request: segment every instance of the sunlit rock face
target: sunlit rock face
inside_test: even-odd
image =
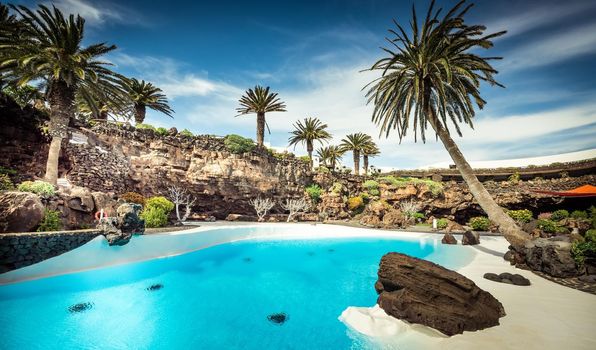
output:
[[[311,182],[311,176],[306,163],[295,159],[279,160],[260,150],[245,154],[232,154],[228,152],[221,138],[210,136],[200,136],[192,139],[184,136],[159,136],[144,130],[99,126],[91,130],[81,130],[76,132],[81,134],[75,138],[81,142],[67,144],[67,153],[71,168],[68,173],[68,177],[71,182],[95,191],[122,193],[129,191],[135,191],[148,196],[167,192],[167,186],[177,185],[188,189],[197,198],[195,211],[212,215],[223,220],[229,213],[243,214],[252,214],[253,210],[247,201],[258,196],[270,196],[280,200],[303,195],[303,186]]]

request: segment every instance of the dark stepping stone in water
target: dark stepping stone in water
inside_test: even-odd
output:
[[[83,312],[89,310],[93,308],[93,303],[89,302],[84,302],[86,303],[81,303],[75,304],[69,307],[68,310],[71,313],[78,313]]]
[[[307,254],[310,256],[314,256],[316,254],[313,252],[308,252]]]
[[[146,288],[147,291],[156,291],[162,289],[164,286],[161,284],[154,284]]]
[[[286,314],[282,312],[283,313],[275,313],[267,316],[267,319],[272,323],[278,325],[283,325],[288,319],[289,321],[289,316]]]
[[[328,249],[329,254],[330,253],[335,252],[335,250],[333,249]]]
[[[509,279],[507,278],[503,278],[502,280],[501,278],[501,283],[512,284],[514,283]]]
[[[531,283],[528,279],[523,276],[518,274],[514,274],[513,276],[512,274],[511,280],[514,285],[523,286],[527,286],[531,285]]]
[[[486,279],[497,282],[501,282],[502,278],[498,275],[494,273],[485,273],[483,277]]]
[[[243,258],[243,261],[247,263],[253,262],[251,261],[253,260],[249,257],[245,257],[247,258]]]

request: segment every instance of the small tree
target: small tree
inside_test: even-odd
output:
[[[418,212],[419,208],[418,204],[416,203],[412,200],[407,200],[406,201],[402,201],[399,205],[400,209],[406,217],[410,218],[414,218],[414,214]]]
[[[288,214],[287,222],[290,222],[294,215],[298,213],[303,212],[308,208],[308,204],[306,200],[304,198],[296,199],[288,199],[290,198],[286,199],[285,203],[281,204],[282,208],[287,211],[289,211],[289,216]]]
[[[187,190],[176,186],[172,186],[168,188],[168,194],[170,199],[175,205],[175,209],[178,222],[185,222],[189,216],[192,210],[192,206],[193,206],[196,200]],[[185,206],[185,213],[181,218],[180,214],[180,208],[181,204]]]
[[[249,201],[249,202],[253,207],[255,210],[258,217],[258,221],[260,222],[264,221],[264,218],[267,214],[273,207],[275,204],[271,199],[267,198],[259,198],[261,197],[254,199]]]

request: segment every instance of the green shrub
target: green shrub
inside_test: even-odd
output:
[[[565,219],[569,217],[569,213],[567,210],[561,209],[562,210],[557,210],[552,213],[551,220],[558,221]]]
[[[153,228],[165,226],[168,220],[168,216],[161,207],[148,207],[143,210],[140,216],[145,222],[145,226],[149,228]]]
[[[581,267],[584,263],[587,258],[592,259],[596,259],[596,241],[586,241],[584,242],[575,242],[572,246],[571,253],[577,265]]]
[[[244,153],[251,152],[256,146],[253,140],[248,138],[245,138],[239,135],[233,134],[229,134],[224,139],[224,143],[227,149],[232,153],[236,154],[240,154]]]
[[[155,130],[158,135],[163,136],[167,135],[168,134],[168,130],[166,128],[162,127],[159,127]]]
[[[146,198],[142,195],[138,193],[134,192],[128,192],[121,195],[120,198],[129,203],[134,203],[139,204],[143,206],[145,206]]]
[[[520,180],[520,174],[517,172],[515,172],[515,173],[510,176],[509,175],[508,181],[512,183],[518,183]]]
[[[379,186],[379,183],[376,181],[372,180],[368,180],[363,183],[363,187],[368,191],[376,189],[378,190]]]
[[[489,219],[488,218],[483,216],[478,216],[480,217],[474,217],[470,219],[469,224],[472,228],[473,230],[478,231],[487,231],[490,227],[491,223]]]
[[[537,227],[541,230],[546,233],[555,233],[559,232],[559,226],[555,221],[546,219],[539,219],[537,223]]]
[[[425,216],[424,214],[419,212],[416,212],[414,213],[410,216],[416,220],[422,220],[426,217]]]
[[[574,210],[570,215],[571,218],[580,220],[583,219],[587,219],[588,217],[588,213],[585,211]]]
[[[14,189],[14,185],[12,181],[8,175],[6,174],[0,173],[0,191],[7,191],[12,190]]]
[[[429,189],[434,197],[436,197],[443,193],[444,187],[441,182],[434,181],[430,179],[405,178],[390,176],[379,177],[379,182],[396,187],[404,187],[410,185],[426,185]]]
[[[43,218],[37,229],[37,232],[55,231],[60,230],[62,226],[60,218],[60,212],[52,210],[45,209]]]
[[[190,131],[187,129],[185,129],[178,133],[178,134],[186,137],[190,137],[190,138],[194,137],[194,134]]]
[[[37,194],[41,196],[46,197],[53,196],[55,193],[55,189],[53,185],[49,183],[41,181],[25,181],[18,185],[18,190],[22,192],[29,192]]]
[[[368,193],[373,196],[379,196],[380,194],[380,190],[378,189],[371,189],[367,191],[369,192]]]
[[[363,208],[364,206],[364,202],[362,198],[363,197],[357,196],[355,197],[350,197],[347,202],[348,208],[348,209],[352,211],[356,211]]]
[[[439,229],[443,229],[447,228],[449,221],[445,218],[441,218],[437,220],[437,228]]]
[[[153,208],[158,208],[162,210],[166,215],[170,213],[174,208],[174,203],[173,203],[166,198],[162,196],[155,196],[146,200],[145,205],[146,209]]]
[[[330,171],[327,167],[323,166],[319,166],[317,169],[317,172],[320,173],[325,174],[330,173]]]
[[[314,203],[318,203],[320,199],[322,192],[322,190],[320,186],[316,184],[312,184],[304,189],[310,198]]]
[[[595,218],[596,216],[596,206],[594,206],[592,205],[588,210],[589,215],[591,218]]]
[[[521,209],[523,210],[512,210],[508,211],[509,216],[513,219],[518,222],[525,223],[530,222],[533,218],[533,214],[530,210],[526,209]]]
[[[584,236],[586,240],[587,241],[596,242],[596,229],[591,229],[587,231],[586,232]]]
[[[137,124],[135,127],[138,129],[151,130],[155,132],[156,130],[157,129],[153,126],[149,124],[145,124],[143,123],[141,124]]]
[[[17,171],[13,169],[4,167],[5,166],[0,166],[0,174],[4,174],[6,175],[13,176],[17,174]]]
[[[333,193],[336,194],[341,194],[343,190],[343,185],[339,182],[335,182],[330,188],[329,190]]]
[[[298,159],[304,162],[309,163],[310,163],[310,157],[307,155],[303,156],[298,157]]]

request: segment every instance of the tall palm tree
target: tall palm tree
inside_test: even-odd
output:
[[[257,113],[257,132],[256,130],[257,145],[262,147],[264,142],[264,132],[266,124],[265,114],[269,112],[286,112],[286,108],[285,103],[279,100],[277,93],[269,93],[269,87],[264,88],[264,87],[258,85],[253,89],[248,89],[239,101],[241,107],[237,108],[238,115],[241,115],[253,113]]]
[[[360,160],[360,156],[362,152],[369,142],[371,142],[371,137],[363,133],[354,133],[346,136],[346,138],[342,139],[340,146],[344,152],[347,151],[352,151],[353,155],[354,165],[354,171],[355,175],[359,175]]]
[[[133,104],[134,110],[134,118],[136,123],[139,124],[143,123],[146,115],[146,109],[149,108],[163,113],[170,117],[171,117],[174,112],[170,106],[167,98],[161,89],[155,86],[151,83],[144,80],[139,80],[135,78],[122,78],[122,83],[124,90],[128,92],[129,97]]]
[[[309,162],[311,169],[313,166],[313,162],[312,153],[314,149],[314,142],[318,141],[321,145],[332,137],[330,133],[326,131],[328,125],[323,123],[317,118],[305,118],[303,123],[299,120],[293,125],[295,130],[291,132],[292,135],[289,139],[289,146],[293,145],[295,150],[296,145],[300,143],[306,143],[307,152],[309,157]]]
[[[50,116],[49,133],[52,138],[48,154],[46,169],[45,180],[53,184],[57,183],[58,163],[62,140],[67,136],[67,130],[70,119],[74,117],[74,101],[76,92],[83,92],[83,96],[93,91],[115,89],[115,73],[105,67],[110,64],[97,59],[117,47],[101,43],[82,47],[85,20],[79,15],[65,17],[55,6],[52,10],[40,4],[39,9],[34,12],[23,6],[10,6],[18,13],[22,26],[19,40],[0,36],[0,73],[19,87],[33,80],[45,80],[47,84],[46,97],[50,107]]]
[[[322,163],[332,171],[335,171],[336,166],[340,161],[343,156],[343,151],[340,146],[331,145],[326,147],[320,147],[317,151],[317,155]]]
[[[380,150],[376,144],[371,139],[367,145],[366,145],[362,151],[363,161],[363,167],[365,175],[368,175],[369,163],[369,157],[375,157],[379,155],[380,154]]]
[[[410,36],[395,20],[396,30],[389,30],[393,38],[387,39],[391,47],[382,49],[389,55],[375,63],[369,70],[380,72],[381,76],[369,84],[371,89],[367,92],[368,102],[374,104],[372,119],[380,128],[380,133],[388,135],[394,129],[401,140],[405,136],[409,125],[413,124],[414,134],[420,133],[423,142],[425,142],[425,132],[430,125],[449,153],[478,203],[514,247],[521,247],[529,238],[497,204],[479,181],[451,136],[447,125],[449,120],[461,137],[460,122],[472,126],[472,120],[475,114],[473,103],[482,109],[486,102],[480,95],[480,82],[501,86],[493,77],[497,72],[488,62],[498,57],[480,57],[475,50],[493,47],[492,40],[506,32],[484,35],[485,27],[480,25],[466,25],[463,17],[471,7],[462,0],[443,16],[439,18],[440,9],[435,11],[433,1],[420,28],[413,8]]]

